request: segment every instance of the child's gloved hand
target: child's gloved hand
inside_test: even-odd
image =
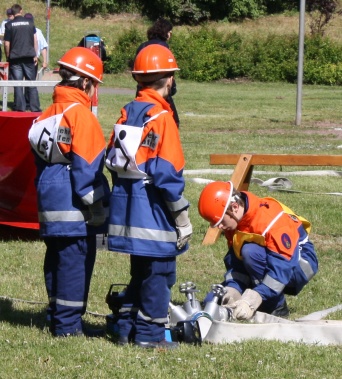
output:
[[[252,318],[257,309],[262,303],[262,299],[259,293],[251,289],[247,289],[242,295],[240,300],[237,301],[230,306],[231,309],[233,309],[233,318],[239,320],[248,320]]]
[[[190,239],[192,234],[192,225],[189,218],[188,214],[188,210],[187,209],[182,211],[176,212],[172,212],[172,215],[175,221],[178,239],[177,237],[177,249],[181,250],[186,244]]]

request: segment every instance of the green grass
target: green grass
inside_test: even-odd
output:
[[[44,311],[46,299],[43,275],[44,244],[38,239],[6,238],[7,230],[0,244],[0,343],[1,363],[0,378],[116,378],[129,379],[234,378],[249,379],[284,378],[337,379],[340,375],[341,346],[324,347],[262,340],[224,345],[207,345],[196,347],[183,344],[178,351],[142,351],[133,347],[118,347],[109,339],[90,340],[85,338],[53,339],[46,328]],[[342,147],[340,89],[335,87],[305,86],[303,90],[302,126],[294,126],[296,107],[296,86],[278,83],[223,82],[203,84],[177,80],[178,92],[174,98],[181,118],[180,132],[186,160],[186,170],[233,169],[233,166],[209,166],[209,154],[217,153],[341,154]],[[293,189],[307,193],[271,192],[254,184],[250,185],[250,190],[261,196],[274,196],[311,221],[313,225],[311,237],[318,252],[320,267],[319,273],[297,297],[287,297],[292,319],[340,304],[342,292],[342,233],[341,196],[318,195],[325,192],[342,192],[341,167],[291,167],[261,166],[255,168],[254,176],[265,180],[277,176],[287,176],[293,183]],[[227,250],[225,240],[222,236],[215,245],[205,246],[201,244],[209,225],[197,213],[198,197],[204,185],[191,182],[192,177],[229,180],[229,174],[215,174],[204,171],[197,175],[185,174],[187,180],[185,194],[191,203],[190,215],[194,230],[190,250],[178,258],[177,281],[172,293],[173,302],[182,303],[187,299],[177,289],[183,281],[194,281],[199,289],[198,297],[201,301],[212,284],[220,282],[224,273],[223,258]],[[128,256],[99,250],[91,285],[88,310],[99,314],[99,318],[88,313],[85,321],[92,326],[105,326],[104,316],[110,312],[104,299],[111,283],[126,283],[129,279],[129,267]],[[85,29],[103,28],[114,39],[111,27],[119,30],[135,21],[128,18],[124,23],[95,19],[80,20],[65,11],[53,10],[52,21],[54,31],[52,44],[55,56],[81,38]],[[132,100],[133,95],[101,94],[99,98],[99,119],[107,139],[123,105]],[[134,94],[135,84],[129,73],[115,76],[105,75],[104,86],[130,89]],[[341,176],[294,176],[291,172],[323,169],[338,170]],[[39,15],[44,15],[42,2],[26,1],[24,11]],[[45,109],[51,102],[51,94],[40,94],[42,105]],[[342,312],[335,312],[328,318],[342,320]],[[256,22],[257,27],[265,27],[265,20]],[[1,1],[2,9],[6,9],[8,3]],[[67,23],[70,33],[62,32]],[[53,21],[57,13],[61,22]],[[32,303],[12,299],[25,299]],[[231,29],[240,25],[228,25]],[[145,21],[140,26],[147,28]]]

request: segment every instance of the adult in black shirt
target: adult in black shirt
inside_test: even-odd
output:
[[[136,51],[136,55],[145,47],[152,44],[158,44],[169,48],[167,41],[171,38],[173,26],[169,21],[163,18],[159,18],[147,31],[147,36],[148,40],[140,45]],[[178,113],[172,96],[176,94],[177,91],[175,79],[173,82],[170,93],[166,99],[170,105],[173,112],[173,116],[178,128],[180,123]],[[137,93],[139,90],[139,85],[137,88]]]
[[[38,60],[36,53],[38,44],[35,26],[32,20],[27,19],[22,16],[22,7],[18,4],[14,4],[11,9],[14,16],[13,20],[6,22],[5,27],[4,44],[6,57],[9,63],[10,76],[12,80],[36,80],[36,67]],[[26,102],[23,89],[22,87],[14,87],[14,109],[17,111],[26,111]],[[28,87],[29,101],[29,107],[32,112],[41,112],[39,97],[37,87]]]

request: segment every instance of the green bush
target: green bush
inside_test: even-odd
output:
[[[323,37],[317,35],[311,38],[307,38],[305,42],[305,58],[309,60],[316,60],[322,63],[331,63],[338,64],[341,60],[342,50],[342,46],[332,41],[327,38]]]
[[[154,20],[161,16],[169,18],[175,24],[183,24],[192,25],[201,23],[210,20],[242,20],[246,18],[255,18],[266,13],[278,13],[288,9],[292,9],[298,7],[297,1],[291,0],[233,0],[229,1],[215,0],[151,0],[147,1],[143,0],[55,0],[55,5],[65,7],[80,13],[82,16],[94,16],[97,14],[112,14],[124,12],[137,12]]]
[[[283,81],[293,83],[297,82],[298,52],[298,36],[294,34],[287,36],[269,36],[265,38],[254,37],[250,38],[243,37],[236,32],[228,34],[221,33],[211,27],[204,26],[197,28],[193,28],[174,34],[169,47],[173,52],[181,69],[179,76],[184,79],[202,82],[243,77],[258,81],[271,82]],[[342,46],[325,38],[319,37],[306,38],[304,53],[304,70],[303,81],[307,84],[340,85],[342,81]],[[116,46],[108,47],[109,59],[104,66],[107,73],[118,73],[131,68],[137,47],[146,37],[136,29],[131,29],[120,37]]]
[[[171,20],[175,24],[197,24],[210,18],[210,14],[206,8],[206,2],[202,2],[201,0],[186,1],[182,0],[151,0],[147,1],[141,1],[142,7],[143,15],[147,15],[151,20],[156,19],[161,16],[166,17]],[[214,0],[207,0],[209,3]]]
[[[329,40],[329,39],[318,36],[308,39],[305,44],[304,69],[303,82],[310,84],[333,85],[340,85],[342,81],[342,46]]]
[[[116,45],[114,46],[107,46],[108,59],[105,63],[105,73],[120,73],[132,68],[137,48],[146,38],[145,34],[144,34],[135,28],[131,28],[128,32],[125,33],[120,36]]]
[[[253,41],[253,66],[247,76],[254,80],[272,82],[277,81],[286,81],[293,82],[296,80],[297,72],[298,50],[298,37],[294,35],[292,36],[270,36],[263,40]]]
[[[140,11],[141,6],[139,4],[139,0],[58,0],[54,2],[59,6],[65,7],[80,13],[84,16],[94,16],[97,14],[112,14],[124,12],[129,12]]]
[[[223,44],[223,35],[219,33],[214,29],[210,29],[206,27],[195,30],[195,29],[190,30],[186,33],[181,33],[173,36],[170,47],[175,55],[179,66],[181,69],[179,77],[200,82],[207,81],[217,80],[225,76],[226,72],[226,51]]]
[[[265,12],[265,8],[262,0],[232,0],[228,2],[228,13],[227,15],[229,20],[240,20],[246,18],[256,18],[260,16]]]
[[[334,64],[329,64],[321,65],[313,60],[310,60],[304,64],[304,75],[303,79],[304,83],[310,84],[329,85],[342,85],[342,63]]]

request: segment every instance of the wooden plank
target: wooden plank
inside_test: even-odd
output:
[[[217,228],[215,228],[209,227],[202,242],[202,245],[211,245],[215,243],[217,241],[221,234],[221,230]]]
[[[249,154],[241,154],[238,161],[230,180],[231,180],[234,185],[235,188],[239,190],[247,190],[249,186],[249,184],[252,174],[253,169],[253,165],[251,163],[253,159],[253,155]]]
[[[342,166],[342,155],[303,155],[281,154],[248,154],[252,156],[251,165],[265,165],[272,166],[270,165],[289,166]],[[210,154],[210,165],[233,165],[237,164],[241,155],[239,154]]]
[[[253,167],[251,164],[252,156],[251,154],[241,154],[238,161],[230,180],[231,180],[235,188],[239,190],[247,190],[249,185],[250,180],[252,175]],[[203,240],[202,245],[208,245],[213,244],[217,241],[220,236],[222,231],[218,228],[209,227]]]

